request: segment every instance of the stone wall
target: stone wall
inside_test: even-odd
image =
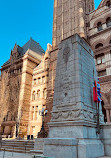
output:
[[[98,74],[98,75],[100,78],[101,90],[102,94],[102,98],[103,102],[102,101],[104,111],[105,109],[106,109],[106,113],[105,111],[104,112],[105,118],[107,113],[107,122],[111,123],[111,113],[110,115],[111,107],[111,97],[110,93],[111,89],[111,46],[110,42],[111,38],[111,28],[109,24],[107,24],[107,18],[111,16],[111,8],[106,6],[106,3],[101,3],[101,8],[100,6],[93,12],[89,14],[90,28],[89,26],[88,34],[90,43],[95,55],[96,67]],[[98,28],[98,22],[102,23],[101,24]]]
[[[49,65],[49,61],[50,57],[49,55],[49,51],[47,48],[47,51],[46,51],[44,56],[40,64],[36,66],[33,70],[32,85],[31,91],[30,104],[30,111],[29,118],[28,129],[28,133],[29,135],[33,134],[35,138],[36,136],[37,138],[38,133],[39,133],[39,137],[41,137],[39,132],[40,132],[41,131],[42,123],[42,116],[40,116],[39,111],[40,111],[44,108],[45,111],[47,108],[46,104],[47,94],[47,89],[49,74],[48,75]]]
[[[58,53],[58,49],[55,49],[51,51],[50,55],[50,59],[49,64],[50,62],[49,72],[48,87],[48,91],[47,89],[48,93],[47,96],[46,105],[48,112],[48,113],[45,119],[45,130],[48,132],[49,131],[48,124],[49,123],[51,119],[51,115],[53,104],[53,99],[54,91],[55,81],[56,69],[57,57]]]
[[[19,136],[22,137],[26,136],[27,135],[28,127],[29,116],[30,108],[30,99],[31,95],[32,81],[32,75],[34,67],[36,67],[38,64],[38,60],[37,60],[31,56],[27,54],[25,56],[24,54],[23,63],[23,67],[21,79],[21,86],[20,90],[19,103],[18,115],[19,125]]]
[[[12,135],[14,133],[8,132],[9,126],[11,129],[13,125],[13,129],[16,122],[17,115],[19,102],[19,96],[21,81],[21,74],[22,66],[22,62],[18,64],[20,65],[19,66],[21,69],[20,68],[17,72],[17,65],[13,64],[9,66],[6,68],[3,67],[2,69],[1,78],[1,87],[2,91],[1,94],[0,111],[1,111],[0,118],[0,123],[4,129],[4,133],[1,133],[7,135],[9,133]],[[12,68],[15,71],[11,71]],[[16,68],[16,72],[15,70]],[[7,122],[7,126],[6,124]]]

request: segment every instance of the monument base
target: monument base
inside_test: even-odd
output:
[[[73,138],[47,138],[49,139],[45,139],[44,142],[44,156],[46,156],[56,158],[77,158],[77,148],[78,140]]]
[[[101,128],[101,139],[104,145],[105,154],[106,156],[110,156],[111,158],[111,124],[104,124],[106,125],[102,125]]]
[[[68,139],[64,138],[62,139],[60,138],[48,138],[50,139],[45,139],[44,146],[44,156],[46,156],[56,158],[63,158],[61,157],[66,158],[94,158],[102,156],[104,156],[104,147],[101,141],[99,140],[91,139],[93,140],[86,139],[82,139],[66,138]]]

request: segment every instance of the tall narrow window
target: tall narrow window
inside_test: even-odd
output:
[[[45,76],[43,76],[42,79],[42,83],[45,83]]]
[[[106,62],[104,54],[101,58],[102,63],[105,63]]]
[[[109,7],[111,6],[111,4],[110,0],[109,0],[106,2],[106,6]]]
[[[45,59],[45,68],[48,69],[49,65],[49,61],[47,56]]]
[[[40,98],[40,90],[37,90],[37,98]]]
[[[109,27],[111,26],[111,18],[109,16],[106,20],[106,24],[108,28]]]
[[[33,102],[36,98],[35,95],[35,91],[33,91],[32,96],[32,100]]]
[[[36,79],[34,79],[34,85],[36,85]]]
[[[40,84],[41,80],[40,76],[38,79],[38,84]]]
[[[103,30],[102,25],[102,24],[103,23],[99,22],[98,21],[97,26],[98,31],[99,31]]]
[[[46,87],[43,91],[43,98],[46,99],[47,97],[47,91]]]
[[[34,120],[34,112],[31,112],[31,120]]]
[[[105,62],[105,58],[104,54],[101,54],[96,56],[97,65],[102,64],[104,64],[106,61]]]
[[[36,106],[35,109],[35,120],[37,120],[38,116],[38,106]]]

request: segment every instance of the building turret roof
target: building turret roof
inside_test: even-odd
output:
[[[39,43],[38,43],[34,40],[31,38],[30,39],[26,44],[21,47],[19,45],[15,44],[13,51],[12,51],[11,49],[11,55],[12,53],[13,52],[14,54],[14,50],[17,50],[18,54],[19,52],[19,57],[18,58],[22,57],[28,50],[31,50],[40,55],[43,55],[45,52],[42,47],[41,47]],[[4,66],[10,63],[10,58],[8,61],[3,64],[3,66]]]

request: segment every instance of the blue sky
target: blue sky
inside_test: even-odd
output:
[[[52,32],[53,14],[53,0],[0,0],[0,66],[2,66],[4,62],[8,60],[10,57],[11,48],[12,50],[16,41],[18,45],[23,46],[30,38],[31,37],[35,40],[40,43],[44,50],[46,50],[47,44],[48,43],[52,43]],[[95,0],[95,7],[97,8],[101,0]]]

